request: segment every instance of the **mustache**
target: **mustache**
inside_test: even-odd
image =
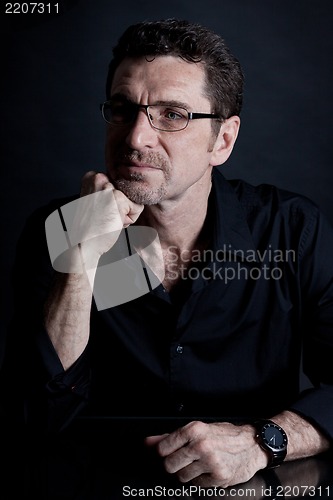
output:
[[[146,165],[159,166],[160,168],[167,169],[167,163],[164,157],[160,154],[156,152],[144,152],[133,150],[134,151],[120,153],[116,158],[116,164],[127,162],[141,163]]]

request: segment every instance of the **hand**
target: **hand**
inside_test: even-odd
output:
[[[101,255],[111,249],[118,238],[121,230],[136,222],[144,207],[145,206],[136,204],[127,198],[124,193],[114,188],[105,174],[89,171],[83,176],[81,188],[80,198],[70,204],[73,212],[73,222],[70,232],[72,245],[80,244],[85,266],[87,268],[93,267]]]
[[[238,426],[228,422],[207,424],[202,422],[194,421],[169,434],[157,436],[150,436],[145,439],[146,446],[155,446],[159,455],[164,458],[165,471],[176,475],[181,482],[191,482],[196,485],[204,487],[219,486],[224,488],[247,481],[260,469],[264,468],[267,464],[267,457],[261,449],[255,439],[255,429],[250,425]]]
[[[93,171],[89,171],[82,178],[81,190],[80,197],[102,191],[109,190],[108,194],[110,197],[110,204],[107,208],[107,214],[111,219],[114,215],[115,218],[120,217],[118,223],[121,229],[127,227],[135,222],[141,213],[144,207],[143,205],[139,205],[133,202],[123,193],[115,188],[109,181],[108,177],[104,174]]]

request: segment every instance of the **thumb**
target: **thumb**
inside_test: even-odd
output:
[[[149,436],[144,439],[144,443],[149,447],[151,447],[155,446],[170,434],[166,433],[165,434],[159,435]]]

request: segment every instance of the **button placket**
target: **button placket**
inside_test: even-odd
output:
[[[183,346],[179,345],[177,345],[176,350],[177,354],[183,354],[184,349]]]

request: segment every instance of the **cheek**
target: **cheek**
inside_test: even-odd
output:
[[[210,155],[209,153],[213,144],[211,136],[195,134],[195,135],[184,142],[181,146],[177,148],[177,153],[175,153],[175,161],[180,160],[184,162],[190,162],[194,168],[198,165],[198,167],[202,164],[206,164],[209,160]]]
[[[185,184],[194,182],[201,178],[208,168],[210,155],[207,151],[207,144],[199,148],[197,144],[190,144],[177,151],[175,149],[170,157],[170,162],[172,166],[173,178],[180,184]]]
[[[208,147],[208,144],[205,133],[201,135],[196,131],[189,130],[190,123],[187,129],[177,132],[169,133],[168,136],[162,137],[160,143],[165,150],[175,161],[202,154],[205,149],[205,140]]]

